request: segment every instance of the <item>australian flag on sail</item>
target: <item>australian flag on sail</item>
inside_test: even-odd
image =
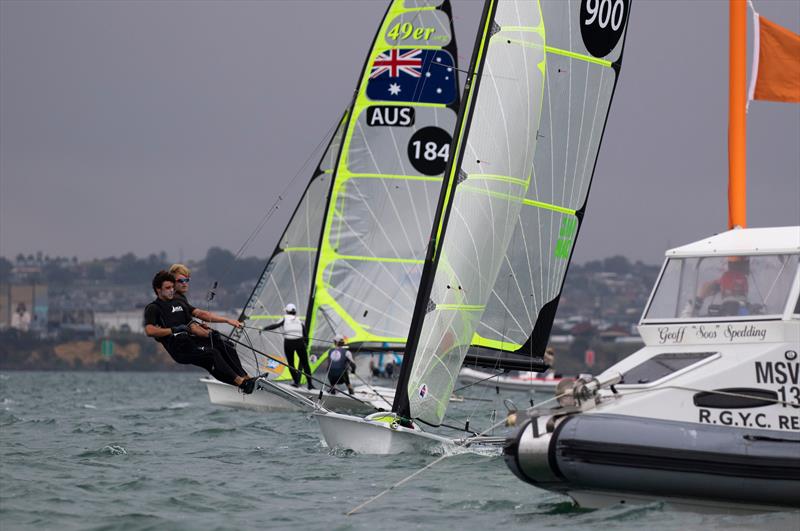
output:
[[[374,101],[392,101],[448,104],[455,100],[457,87],[453,58],[447,51],[424,49],[389,49],[378,55],[372,65],[366,92],[368,98]]]

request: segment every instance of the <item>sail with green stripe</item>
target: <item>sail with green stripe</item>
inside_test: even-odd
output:
[[[532,176],[516,220],[516,226],[472,344],[528,357],[532,368],[538,365],[533,359],[541,356],[546,348],[569,263],[585,210],[600,145],[620,68],[630,4],[625,0],[562,1],[542,0],[540,6],[545,35],[545,85]],[[503,368],[505,358],[500,356],[497,366]]]
[[[261,328],[283,318],[286,304],[291,303],[296,304],[299,316],[305,315],[311,287],[314,266],[317,259],[319,238],[332,177],[349,111],[345,111],[289,222],[246,303],[240,318],[246,327]],[[291,378],[285,367],[256,354],[250,349],[240,345],[237,351],[243,366],[250,374],[275,373],[282,379]],[[252,347],[277,359],[285,361],[282,335],[272,332],[249,332],[245,335],[238,333],[239,341],[252,342]],[[311,368],[315,371],[322,360],[322,356],[310,360]]]
[[[450,163],[429,247],[393,409],[400,415],[440,425],[458,373],[472,342],[500,350],[515,350],[529,339],[545,303],[560,289],[578,225],[616,75],[605,56],[614,56],[614,49],[597,58],[596,37],[582,35],[585,12],[610,0],[555,1],[519,0],[486,0]],[[614,12],[614,1],[604,8],[601,21],[613,20],[621,36],[627,19],[627,2],[621,0],[624,13]],[[515,280],[526,271],[531,278],[518,288],[502,276]],[[603,75],[594,76],[594,68],[607,68],[611,84],[604,83]],[[518,319],[518,333],[508,324],[512,317]],[[575,41],[592,41],[592,52]],[[585,86],[578,88],[579,74]],[[570,183],[560,183],[567,175]]]
[[[367,57],[356,90],[336,166],[324,223],[307,317],[312,353],[326,350],[335,333],[344,335],[351,344],[403,347],[408,332],[426,250],[459,107],[459,88],[456,47],[449,1],[395,0],[390,4]]]

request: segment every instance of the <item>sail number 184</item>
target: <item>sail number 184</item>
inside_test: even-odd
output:
[[[415,141],[411,143],[414,153],[413,158],[417,160],[423,158],[428,161],[433,161],[440,157],[443,161],[447,161],[449,157],[449,144],[440,145],[435,142],[431,141],[423,143],[420,141]]]
[[[450,146],[452,138],[448,132],[436,126],[429,126],[421,129],[412,135],[408,142],[407,153],[410,163],[416,170],[424,175],[438,175],[443,173],[449,160]]]

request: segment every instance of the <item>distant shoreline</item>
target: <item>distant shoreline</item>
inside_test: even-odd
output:
[[[116,334],[103,338],[89,338],[77,337],[69,339],[56,339],[40,338],[32,333],[23,333],[15,331],[3,331],[0,335],[0,371],[94,371],[98,372],[115,371],[158,372],[204,372],[189,365],[177,364],[167,353],[162,346],[151,339],[139,334]]]

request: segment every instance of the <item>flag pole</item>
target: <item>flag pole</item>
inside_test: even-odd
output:
[[[746,0],[729,0],[730,29],[729,34],[729,119],[728,142],[729,176],[728,196],[729,210],[729,228],[746,227],[746,60]]]

